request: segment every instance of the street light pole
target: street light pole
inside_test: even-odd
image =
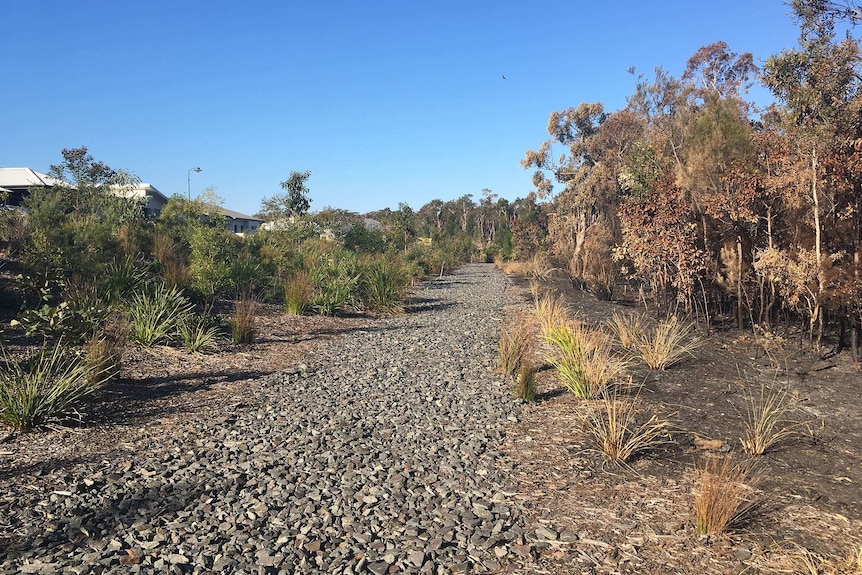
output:
[[[187,178],[188,186],[188,199],[190,202],[190,173],[194,170],[197,174],[203,170],[199,167],[195,167],[188,170]]]

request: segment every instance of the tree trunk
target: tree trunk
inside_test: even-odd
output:
[[[741,332],[743,329],[743,279],[742,275],[743,271],[743,255],[741,237],[737,234],[737,256],[738,260],[737,265],[737,327]]]
[[[811,186],[813,202],[813,210],[815,238],[815,253],[817,269],[817,274],[818,292],[816,296],[816,304],[814,308],[814,314],[811,319],[811,331],[810,336],[813,337],[814,326],[819,324],[820,328],[815,346],[818,350],[822,333],[822,319],[820,316],[822,312],[820,304],[824,290],[824,280],[821,268],[822,244],[822,234],[820,216],[820,206],[817,182],[817,153],[816,144],[812,148],[812,177]]]

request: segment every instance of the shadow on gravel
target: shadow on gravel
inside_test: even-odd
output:
[[[176,404],[169,400],[173,397],[208,389],[215,385],[250,380],[257,380],[273,374],[275,371],[243,371],[197,372],[179,374],[172,376],[141,379],[120,379],[111,383],[91,405],[94,416],[82,426],[102,425],[120,421],[125,424],[170,414],[175,414],[193,411],[196,405]]]
[[[7,467],[4,465],[0,470],[0,480],[5,480],[12,477],[21,478],[25,478],[31,476],[47,475],[57,470],[67,469],[82,464],[90,463],[99,461],[103,458],[104,454],[100,452],[98,453],[92,453],[85,456],[69,457],[52,459],[49,461],[41,461],[23,465],[11,465]]]
[[[120,568],[120,559],[128,545],[123,545],[121,549],[110,549],[107,544],[111,538],[123,539],[119,535],[136,523],[145,523],[154,529],[177,519],[177,511],[191,511],[202,505],[201,497],[208,491],[204,486],[183,481],[169,482],[157,477],[151,481],[138,481],[135,489],[127,491],[116,488],[120,478],[109,478],[98,474],[90,487],[82,484],[73,487],[74,491],[66,492],[56,497],[57,501],[51,504],[56,518],[40,528],[38,532],[24,535],[0,534],[0,561],[32,560],[39,561],[50,561],[50,555],[58,553],[67,558],[83,559],[87,555],[89,566],[97,569]],[[220,484],[216,489],[208,485],[215,498],[228,487]],[[240,475],[238,489],[244,485],[244,479]]]
[[[410,302],[405,308],[406,313],[418,313],[432,311],[441,311],[460,305],[454,302],[450,302],[437,298],[430,298],[418,297],[410,300]]]
[[[315,340],[320,337],[346,335],[360,333],[372,333],[393,331],[399,329],[397,326],[378,325],[370,326],[355,326],[340,328],[323,328],[313,329],[303,333],[288,338],[268,337],[260,337],[256,339],[255,344],[278,343],[286,342],[293,343],[297,343]]]
[[[423,288],[428,289],[440,289],[448,287],[454,285],[464,285],[473,284],[476,282],[469,281],[450,279],[448,277],[441,279],[434,279],[423,284]]]

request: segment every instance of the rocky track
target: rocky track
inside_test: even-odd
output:
[[[468,265],[453,275],[430,281],[417,292],[409,314],[377,321],[338,340],[318,358],[308,358],[301,370],[267,378],[254,399],[238,398],[218,418],[184,420],[170,437],[162,437],[123,460],[70,464],[64,468],[64,488],[51,490],[19,490],[14,498],[0,498],[0,520],[4,532],[15,535],[0,543],[0,573],[375,573],[481,573],[502,570],[525,544],[521,510],[506,493],[507,463],[497,451],[506,421],[518,409],[507,385],[495,373],[497,328],[508,280],[489,265]]]

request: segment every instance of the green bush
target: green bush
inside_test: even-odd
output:
[[[356,256],[350,252],[342,250],[337,250],[318,259],[309,273],[314,289],[308,308],[319,315],[334,315],[357,308],[360,303],[359,294],[359,285],[361,274]]]
[[[367,308],[384,313],[399,313],[403,311],[404,294],[410,279],[406,271],[399,263],[383,259],[379,259],[369,264],[362,273],[362,301]]]
[[[81,419],[81,415],[77,410],[83,400],[97,391],[105,380],[107,375],[87,366],[86,362],[74,357],[68,357],[64,352],[64,343],[58,342],[51,348],[44,348],[27,361],[19,361],[9,356],[6,350],[0,351],[0,421],[16,430],[26,430],[72,418]]]
[[[190,259],[191,285],[201,294],[208,299],[231,292],[236,289],[235,268],[239,258],[241,240],[225,229],[209,227],[198,227],[192,232],[190,243],[191,250]]]
[[[147,347],[167,341],[177,333],[179,323],[183,317],[191,312],[192,306],[178,287],[168,287],[163,283],[157,283],[149,289],[144,290],[134,295],[129,305],[130,331],[130,339],[135,342]]]
[[[52,339],[61,338],[78,343],[83,342],[99,331],[111,312],[111,306],[106,303],[95,286],[74,279],[63,283],[62,294],[56,299],[46,291],[43,295],[43,304],[20,312],[17,322],[24,328],[27,335],[37,335]],[[57,299],[61,300],[57,303],[53,303]]]

